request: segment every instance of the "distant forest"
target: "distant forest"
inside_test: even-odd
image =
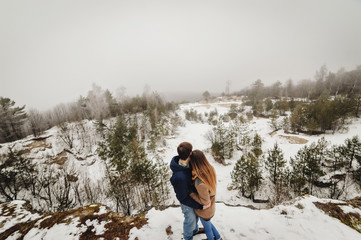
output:
[[[261,99],[270,97],[273,98],[279,98],[283,97],[298,98],[316,99],[324,93],[332,96],[345,95],[356,95],[361,93],[361,66],[358,66],[355,70],[347,71],[342,68],[337,72],[335,73],[330,72],[324,64],[316,73],[314,80],[302,80],[296,83],[291,79],[287,80],[285,84],[281,84],[280,80],[269,86],[264,86],[263,82],[259,79],[254,82],[251,87],[249,87],[235,93],[236,95],[249,96],[257,95],[256,97]]]
[[[159,115],[169,111],[173,111],[177,108],[175,103],[167,102],[156,93],[149,93],[145,92],[141,96],[131,97],[124,96],[124,94],[114,97],[109,90],[105,90],[94,84],[92,90],[89,91],[86,97],[80,96],[78,100],[67,104],[59,104],[49,111],[41,112],[35,109],[31,109],[25,110],[25,105],[20,107],[12,100],[8,98],[0,97],[0,143],[11,142],[32,134],[36,137],[52,127],[57,126],[61,127],[63,123],[80,121],[85,119],[96,120],[100,125],[106,119],[112,117],[121,116],[125,114],[146,113],[153,115]]]
[[[288,80],[284,85],[278,81],[270,86],[265,86],[261,80],[255,81],[252,86],[236,93],[235,95],[244,96],[244,103],[252,108],[254,116],[272,118],[272,126],[274,130],[284,129],[286,131],[301,132],[309,134],[316,134],[328,132],[342,131],[346,129],[345,125],[350,121],[347,120],[353,117],[359,118],[361,109],[361,66],[351,71],[340,70],[336,73],[329,72],[324,65],[316,73],[314,81],[306,80],[294,84],[292,80]],[[278,116],[285,116],[281,122],[277,122]],[[292,113],[288,116],[286,112]]]

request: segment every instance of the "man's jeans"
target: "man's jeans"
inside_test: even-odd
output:
[[[182,212],[184,216],[183,229],[183,234],[184,240],[192,240],[193,238],[193,234],[198,232],[198,223],[199,217],[195,214],[194,209],[183,204],[181,204],[181,206]]]

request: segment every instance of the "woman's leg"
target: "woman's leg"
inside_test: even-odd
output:
[[[217,240],[221,238],[220,234],[219,233],[213,224],[211,223],[213,235],[214,235],[215,239],[217,239]]]
[[[208,240],[214,240],[214,237],[212,229],[212,223],[209,221],[207,221],[200,217],[201,222],[204,228],[205,232],[206,235]]]

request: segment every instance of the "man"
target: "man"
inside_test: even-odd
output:
[[[187,142],[183,142],[177,147],[178,156],[173,157],[170,164],[170,167],[173,172],[172,176],[170,180],[172,184],[178,200],[180,201],[181,205],[182,212],[184,216],[183,229],[183,234],[184,240],[192,240],[194,234],[204,233],[204,228],[198,228],[198,223],[199,217],[195,213],[193,209],[205,209],[211,206],[204,206],[200,204],[195,201],[189,196],[190,192],[196,192],[195,188],[192,181],[192,173],[191,169],[189,165],[190,156],[192,152],[192,145]]]

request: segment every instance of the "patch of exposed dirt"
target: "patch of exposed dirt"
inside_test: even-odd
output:
[[[162,150],[158,150],[157,152],[163,154],[165,153],[165,149],[160,149]]]
[[[42,149],[46,150],[44,149],[50,149],[51,147],[51,145],[48,145],[46,142],[46,138],[37,138],[30,140],[31,142],[23,147],[25,148],[20,151],[20,153],[21,155],[28,154],[34,149],[44,148]]]
[[[50,229],[56,225],[76,223],[78,228],[83,230],[80,234],[79,239],[83,240],[85,239],[89,240],[102,239],[118,239],[123,240],[128,239],[130,230],[134,227],[140,228],[147,223],[148,219],[143,214],[136,216],[123,216],[122,214],[113,212],[105,206],[98,204],[92,204],[87,206],[77,208],[62,212],[57,212],[50,214],[45,214],[33,220],[25,222],[16,223],[11,227],[1,233],[0,234],[0,239],[6,239],[11,235],[16,234],[19,239],[23,239],[29,231],[35,228],[45,230]],[[104,232],[98,235],[97,234],[93,224],[88,224],[91,222],[99,225],[103,222],[107,222],[104,226]],[[6,204],[2,204],[2,210],[0,214],[1,217],[17,217],[6,215],[4,210],[7,206]],[[7,212],[15,213],[11,207]],[[26,206],[22,204],[21,208],[25,208]],[[65,232],[59,234],[69,234]]]
[[[232,104],[227,104],[223,103],[225,104],[218,104],[218,106],[228,108],[230,108]]]
[[[204,105],[199,105],[194,107],[205,107],[206,109],[210,109],[211,107],[211,105],[209,104],[202,104]]]
[[[273,132],[268,133],[269,135],[273,137],[273,136],[277,134],[277,131],[273,131]]]
[[[63,165],[68,159],[67,155],[67,151],[63,150],[63,151],[54,157],[52,161],[47,164],[54,164]]]
[[[355,208],[361,209],[361,197],[355,199],[351,200],[346,204],[338,203],[326,203],[314,202],[315,206],[320,209],[324,211],[326,214],[330,216],[338,219],[343,223],[361,233],[361,215],[355,212],[350,212],[346,213],[342,210],[340,206],[350,206],[350,205]]]
[[[305,144],[309,141],[307,140],[306,139],[295,136],[287,136],[281,135],[279,136],[286,139],[290,142],[288,143],[295,144]]]
[[[43,148],[41,147],[47,148],[51,148],[51,145],[49,145],[46,143],[46,139],[42,139],[38,140],[34,140],[29,144],[26,145],[26,147],[28,147],[32,149],[35,148]]]

